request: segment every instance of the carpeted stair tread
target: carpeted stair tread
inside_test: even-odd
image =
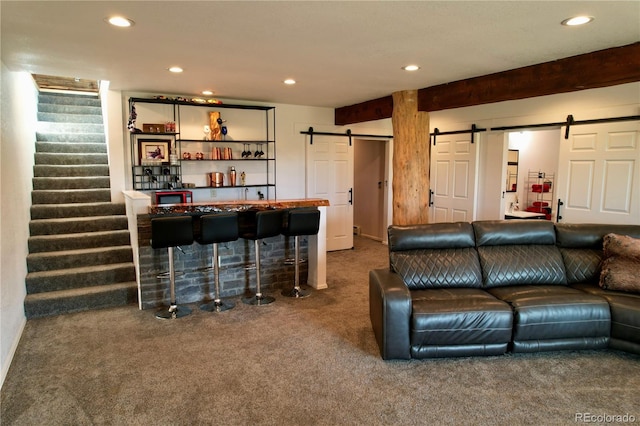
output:
[[[135,303],[137,299],[137,285],[135,281],[129,281],[129,282],[117,283],[95,287],[54,291],[44,293],[30,294],[26,296],[24,305],[26,317],[29,319],[82,311],[127,305]]]
[[[26,280],[26,286],[27,294],[30,294],[53,291],[76,288],[99,286],[118,282],[135,281],[135,268],[132,262],[96,265],[46,271],[40,271],[27,273]]]
[[[102,116],[102,109],[99,103],[96,105],[83,105],[71,104],[49,103],[44,103],[40,102],[38,105],[39,120],[46,121],[41,118],[40,113],[66,114],[93,115]]]
[[[82,134],[100,133],[104,132],[104,124],[88,123],[61,123],[39,122],[37,124],[37,131],[45,133],[84,133]]]
[[[127,217],[122,215],[113,215],[111,216],[103,216],[81,217],[65,218],[39,219],[30,221],[30,230],[32,236],[41,235],[67,234],[114,230],[128,229],[128,224]]]
[[[73,105],[95,107],[101,107],[101,102],[97,95],[82,95],[63,93],[44,92],[40,92],[38,98],[38,104]]]
[[[57,132],[48,132],[36,131],[36,141],[51,142],[80,143],[106,143],[104,132],[94,133],[78,133],[72,134]]]
[[[56,204],[46,204],[32,205],[31,210],[31,220],[48,219],[76,218],[86,216],[117,216],[126,214],[126,208],[125,203],[101,202],[95,203],[78,203]]]
[[[36,152],[34,156],[36,165],[104,165],[108,164],[108,155],[105,153],[60,153]]]
[[[41,153],[107,153],[107,147],[106,143],[98,142],[75,142],[71,143],[61,142],[46,142],[40,141],[36,143],[36,152]]]
[[[121,230],[92,232],[69,234],[47,235],[33,236],[29,238],[28,244],[30,253],[36,253],[58,251],[73,250],[126,245],[130,245],[130,235],[127,229]]]
[[[32,200],[33,204],[57,204],[103,202],[109,202],[111,199],[111,193],[110,189],[99,188],[97,189],[75,189],[53,190],[32,190]]]
[[[105,164],[106,165],[34,165],[34,177],[64,177],[87,176],[109,176],[109,166]]]
[[[110,188],[110,177],[106,176],[91,176],[87,177],[33,177],[33,190],[59,190],[63,189],[67,190],[76,189],[87,189]]]
[[[57,123],[75,123],[98,124],[102,124],[103,120],[99,109],[97,113],[76,113],[60,111],[58,112],[37,112],[38,122]]]
[[[27,268],[28,272],[52,271],[53,270],[68,269],[74,267],[94,266],[104,264],[111,264],[129,262],[133,262],[131,246],[123,246],[98,247],[68,250],[43,252],[30,254],[27,257]]]

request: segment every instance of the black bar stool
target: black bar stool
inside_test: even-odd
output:
[[[194,242],[192,219],[190,216],[170,216],[170,217],[151,218],[151,245],[153,249],[167,248],[168,252],[169,266],[170,290],[170,305],[168,309],[161,309],[156,313],[156,317],[162,319],[173,319],[186,316],[191,313],[191,309],[185,306],[178,306],[176,302],[175,285],[174,246],[181,250],[179,246],[184,245],[190,245]]]
[[[241,229],[241,238],[254,241],[255,251],[256,273],[256,292],[255,296],[243,298],[244,303],[255,305],[264,305],[269,304],[275,301],[273,297],[263,295],[261,287],[260,260],[260,241],[265,238],[280,235],[282,227],[282,210],[265,210],[255,212],[248,222]]]
[[[238,214],[235,212],[226,212],[224,213],[210,214],[201,216],[200,220],[201,230],[200,236],[196,236],[196,241],[201,245],[213,244],[212,266],[214,273],[214,300],[200,306],[201,310],[212,312],[220,312],[231,309],[236,305],[232,302],[226,302],[221,300],[220,296],[219,273],[219,265],[218,244],[237,240],[239,236],[238,225]]]
[[[283,290],[281,294],[284,296],[299,298],[307,297],[311,294],[308,290],[304,290],[300,287],[299,270],[299,237],[302,235],[314,235],[318,233],[319,229],[320,215],[320,211],[316,209],[294,209],[288,211],[286,225],[283,227],[282,234],[286,236],[294,236],[294,247],[295,253],[294,262],[295,266],[294,287],[290,290]]]

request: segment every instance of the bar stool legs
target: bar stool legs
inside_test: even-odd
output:
[[[183,317],[188,315],[192,312],[191,309],[185,306],[179,306],[176,301],[175,280],[176,273],[174,263],[174,248],[183,245],[191,245],[194,241],[191,217],[169,217],[153,218],[151,221],[152,234],[151,243],[152,248],[156,249],[161,248],[167,248],[169,264],[170,296],[170,305],[168,309],[164,308],[160,310],[156,313],[156,318],[163,319],[174,319]]]
[[[177,305],[176,299],[175,284],[174,252],[174,247],[168,247],[170,286],[170,305],[168,309],[160,309],[155,316],[159,319],[174,319],[183,317],[191,314],[193,312],[189,307]]]
[[[219,266],[220,262],[218,244],[222,242],[228,242],[237,240],[239,235],[238,222],[238,215],[235,211],[234,212],[221,213],[205,215],[200,218],[201,231],[200,236],[195,239],[201,244],[213,244],[212,267],[214,274],[214,300],[208,303],[201,305],[199,309],[210,312],[222,312],[234,308],[235,303],[221,300],[220,282],[219,275]]]
[[[266,210],[262,211],[254,212],[255,216],[251,218],[241,235],[242,238],[254,240],[256,271],[256,292],[255,296],[242,298],[244,303],[259,306],[270,304],[275,301],[275,297],[264,295],[262,291],[261,282],[260,249],[260,244],[262,239],[279,235],[282,228],[282,212],[278,210]]]
[[[219,272],[219,264],[218,247],[218,243],[213,243],[213,254],[212,259],[214,267],[214,300],[208,303],[201,305],[199,309],[210,312],[222,312],[234,308],[235,304],[232,302],[226,301],[222,301],[220,297]]]
[[[243,302],[247,304],[255,305],[260,306],[269,304],[275,301],[275,298],[271,296],[265,295],[262,292],[261,285],[261,281],[260,254],[260,240],[254,240],[255,253],[256,263],[256,293],[254,296],[248,297],[243,298]]]
[[[292,290],[283,290],[281,294],[288,297],[301,298],[309,296],[310,292],[301,288],[299,274],[300,256],[299,237],[302,235],[313,235],[317,234],[319,230],[320,212],[316,209],[293,209],[288,212],[286,226],[282,229],[282,234],[286,236],[294,236],[294,248],[295,252],[294,263],[295,267],[294,286]]]
[[[295,250],[294,261],[295,266],[294,269],[294,285],[293,289],[289,290],[284,289],[281,293],[284,296],[298,298],[302,298],[307,297],[311,294],[308,290],[304,290],[300,287],[299,270],[299,264],[300,266],[299,257],[299,235],[294,236],[294,252]]]

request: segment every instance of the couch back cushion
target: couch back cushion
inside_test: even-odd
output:
[[[414,290],[433,288],[460,287],[482,288],[482,276],[478,256],[475,247],[473,228],[470,223],[440,223],[436,224],[405,226],[392,226],[388,228],[390,257],[390,267],[400,275],[409,289]]]
[[[473,223],[478,253],[485,287],[493,287],[515,285],[540,284],[549,284],[566,285],[567,281],[562,257],[556,243],[556,238],[553,222],[541,220],[511,220],[509,221],[479,221]]]
[[[630,236],[636,238],[640,238],[640,226],[636,225],[579,224],[556,223],[555,227],[557,244],[563,258],[568,283],[592,282],[596,284],[599,280],[603,255],[603,237],[610,233]]]

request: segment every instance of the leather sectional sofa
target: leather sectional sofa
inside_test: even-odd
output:
[[[543,220],[504,220],[388,227],[390,268],[374,270],[369,273],[370,316],[375,336],[383,359],[398,359],[490,355],[497,355],[509,352],[536,352],[562,350],[596,349],[610,347],[640,354],[640,294],[602,289],[598,285],[603,254],[603,236],[612,233],[640,238],[640,225],[558,224]]]

